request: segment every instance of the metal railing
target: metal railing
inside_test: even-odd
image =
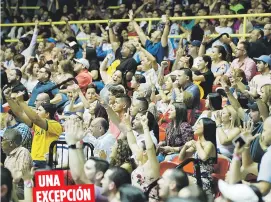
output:
[[[174,17],[170,17],[170,20],[193,20],[208,19],[216,19],[225,18],[229,19],[238,18],[243,18],[243,33],[241,34],[230,34],[231,37],[246,37],[250,35],[246,32],[247,23],[247,19],[251,17],[270,17],[271,13],[258,13],[256,14],[244,14],[230,15],[208,16],[196,16]],[[94,24],[98,23],[100,24],[104,23],[108,23],[108,20],[86,20],[84,21],[69,21],[69,24]],[[155,21],[161,21],[161,18],[137,18],[134,20],[138,22],[145,21],[149,22],[148,31],[150,31],[152,22]],[[4,27],[23,26],[33,26],[36,24],[34,23],[13,23],[9,24],[0,24],[0,27]],[[62,25],[67,23],[64,21],[59,21],[57,22],[40,22],[39,25],[46,26],[50,26],[51,24],[58,25]],[[110,21],[114,23],[121,22],[128,22],[131,20],[127,19],[113,19]],[[19,40],[17,39],[8,39],[4,41],[7,42],[15,42]],[[170,35],[169,38],[179,38],[182,36],[180,35]],[[210,37],[215,37],[219,36],[219,34],[211,34]],[[88,40],[88,38],[78,38],[78,40]],[[38,41],[42,40],[44,39],[38,39]]]

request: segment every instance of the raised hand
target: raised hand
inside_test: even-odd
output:
[[[134,18],[133,10],[129,10],[129,11],[128,15],[130,20],[131,22]]]
[[[249,84],[250,89],[248,92],[246,89],[246,91],[249,95],[253,97],[253,98],[258,96],[257,89],[258,85],[253,81],[252,80]]]
[[[19,102],[24,102],[24,92],[20,91],[21,92],[18,92],[16,96],[16,100]]]
[[[86,134],[83,129],[83,122],[75,115],[71,115],[66,121],[64,125],[65,127],[65,138],[68,145],[75,144],[79,141],[80,141],[84,138]]]
[[[147,112],[144,116],[143,114],[141,118],[141,123],[143,127],[143,129],[146,129],[150,127],[148,127],[148,123]]]
[[[11,97],[12,91],[13,90],[9,87],[5,89],[4,92],[3,92],[6,99],[10,99]]]

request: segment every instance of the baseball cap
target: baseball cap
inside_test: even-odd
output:
[[[256,102],[252,103],[249,103],[247,104],[248,108],[252,110],[253,111],[259,111],[258,106]]]
[[[224,197],[234,202],[259,202],[260,200],[259,198],[251,187],[245,184],[229,184],[223,181],[224,180],[219,180],[218,185],[220,191]]]
[[[258,58],[254,58],[254,60],[261,61],[262,61],[266,63],[271,67],[271,57],[267,55],[263,55]]]
[[[74,59],[75,62],[76,60],[76,62],[84,65],[84,67],[88,69],[90,65],[89,64],[88,60],[84,59],[85,58],[81,58],[79,59]]]
[[[193,46],[200,47],[201,43],[202,42],[198,40],[194,40],[191,42],[187,42]]]

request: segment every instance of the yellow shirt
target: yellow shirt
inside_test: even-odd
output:
[[[62,127],[59,122],[58,122],[54,120],[46,120],[47,122],[47,130],[43,129],[38,126],[34,124],[32,128],[34,132],[34,136],[33,137],[31,155],[33,160],[45,161],[45,157],[44,157],[46,153],[49,153],[49,149],[50,145],[53,141],[58,140],[58,139],[62,132]]]
[[[107,74],[110,76],[114,75],[113,74],[116,70],[116,69],[119,65],[120,64],[120,60],[116,60],[108,67],[107,72]]]

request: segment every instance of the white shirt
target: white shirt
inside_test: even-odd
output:
[[[135,136],[137,143],[138,144],[144,140],[145,140],[144,134],[140,134],[137,132],[133,130],[133,132]],[[155,136],[154,135],[153,131],[150,131],[150,133],[152,140],[155,145],[156,147],[158,143],[158,142]]]
[[[106,160],[109,162],[110,162],[110,156],[112,147],[114,144],[116,140],[116,138],[110,133],[108,132],[106,133],[100,137],[99,138],[95,138],[92,134],[87,134],[87,136],[82,140],[85,142],[93,144],[94,148],[94,156],[99,157],[99,152],[103,150],[106,154],[107,158]]]
[[[259,74],[259,75],[254,76],[251,81],[251,82],[255,82],[255,83],[257,86],[257,92],[259,95],[263,95],[262,94],[261,90],[262,86],[269,84],[271,84],[271,81],[270,74],[263,75]]]

